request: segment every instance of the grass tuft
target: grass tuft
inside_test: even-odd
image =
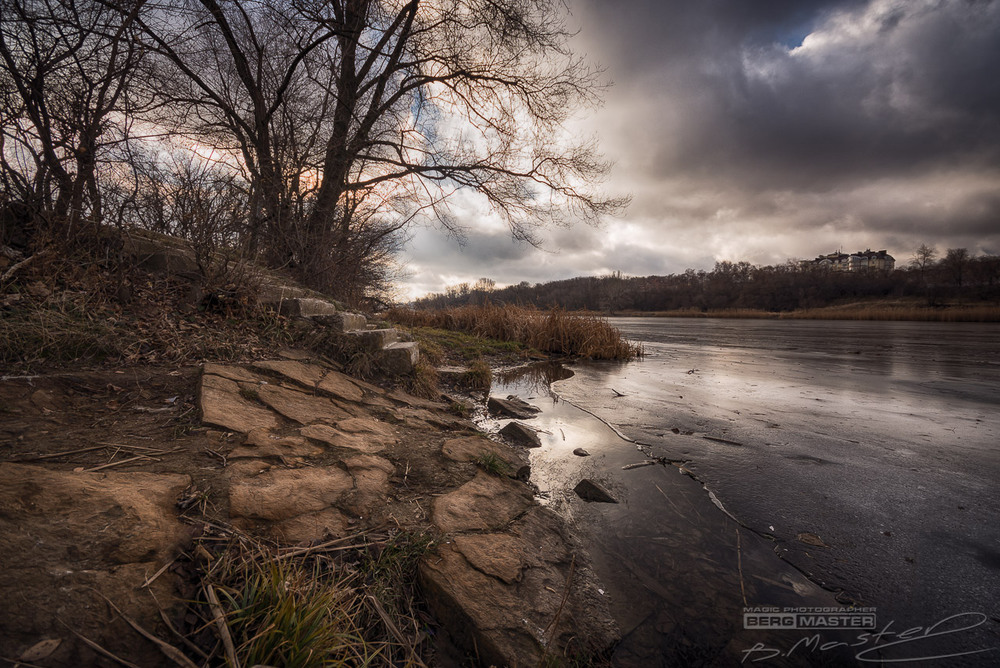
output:
[[[482,359],[477,359],[470,364],[467,371],[463,374],[462,379],[463,384],[471,389],[476,390],[489,391],[492,384],[492,371],[489,363]]]
[[[492,452],[488,452],[479,456],[475,461],[477,465],[486,472],[492,475],[499,476],[505,476],[509,474],[511,468],[508,462]]]
[[[596,359],[613,360],[629,360],[642,356],[642,347],[627,340],[603,318],[589,315],[573,315],[559,309],[544,311],[514,306],[485,304],[481,306],[468,306],[429,311],[420,311],[399,308],[390,310],[386,315],[389,320],[410,327],[426,327],[464,332],[480,337],[518,343],[543,352]]]
[[[276,555],[274,549],[243,535],[216,554],[202,578],[204,586],[218,592],[225,626],[231,636],[237,662],[244,666],[265,665],[292,668],[316,668],[330,666],[423,666],[428,636],[416,607],[416,593],[413,585],[419,560],[432,546],[431,538],[422,534],[399,533],[378,538],[362,535],[346,537],[326,550],[319,548],[290,555]]]

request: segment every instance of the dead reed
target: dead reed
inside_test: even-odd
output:
[[[508,305],[478,305],[428,311],[395,308],[385,315],[391,321],[408,327],[427,327],[464,332],[480,337],[517,342],[543,352],[604,360],[629,360],[642,356],[642,347],[625,339],[617,328],[612,327],[604,318],[586,315],[573,315],[559,309],[544,311]]]

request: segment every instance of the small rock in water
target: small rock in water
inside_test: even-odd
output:
[[[512,395],[506,399],[502,399],[495,397],[490,397],[487,404],[489,413],[521,419],[529,419],[535,416],[541,410]]]
[[[817,547],[829,547],[818,535],[808,532],[798,533],[796,537],[800,542]]]
[[[573,450],[573,454],[577,456],[584,457],[590,456],[589,452],[582,448],[577,448]]]
[[[578,496],[584,500],[590,502],[617,503],[619,502],[599,485],[590,479],[582,479],[574,489]]]
[[[541,447],[541,442],[536,432],[530,428],[517,422],[511,422],[498,433],[513,442],[528,447]]]

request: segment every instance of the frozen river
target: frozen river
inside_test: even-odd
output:
[[[710,491],[741,528],[843,602],[876,609],[879,628],[890,628],[880,640],[882,660],[961,654],[914,665],[1000,665],[1000,627],[1000,326],[992,324],[623,318],[611,320],[627,337],[645,343],[645,359],[628,364],[592,363],[573,365],[574,377],[553,383],[551,397],[520,388],[549,413],[540,425],[550,436],[534,459],[539,487],[578,522],[597,548],[597,571],[620,571],[624,559],[657,564],[632,568],[646,584],[619,582],[621,596],[653,592],[667,608],[679,604],[657,586],[684,579],[700,560],[722,564],[727,547],[710,538],[666,573],[663,559],[649,559],[658,550],[679,554],[683,533],[669,515],[689,519],[693,510],[680,511],[675,500],[692,497],[665,473],[622,471],[622,466],[637,457],[634,444],[612,442],[597,426],[581,430],[582,417],[569,414],[567,404],[584,409],[643,446],[643,453],[674,462]],[[625,503],[611,511],[571,500],[564,488],[583,472],[607,483]],[[770,645],[746,654],[756,636],[737,629],[722,660],[769,658]],[[795,605],[779,598],[780,587],[756,591],[751,605]],[[565,455],[578,440],[597,454],[581,465]],[[674,637],[657,650],[663,661],[682,638]],[[652,612],[635,628],[664,626]],[[800,653],[783,663],[809,665],[817,661]],[[744,601],[746,597],[744,562],[737,563]],[[721,574],[705,570],[706,582],[720,581]],[[718,610],[729,625],[735,612]],[[920,627],[905,639],[892,635]],[[820,600],[795,583],[794,590]],[[638,529],[659,522],[657,530]]]

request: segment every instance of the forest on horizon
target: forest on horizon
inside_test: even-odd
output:
[[[964,248],[948,249],[944,257],[938,258],[935,250],[922,245],[905,266],[889,272],[875,270],[855,272],[839,271],[804,265],[791,261],[781,265],[761,266],[745,262],[720,261],[711,271],[689,269],[680,274],[634,277],[617,272],[603,276],[579,277],[531,285],[527,281],[498,289],[490,278],[483,278],[472,284],[465,283],[416,300],[413,305],[420,310],[489,303],[606,312],[714,311],[740,309],[780,312],[827,307],[848,300],[915,298],[930,307],[952,302],[984,303],[1000,301],[1000,256],[990,255],[973,256]]]

